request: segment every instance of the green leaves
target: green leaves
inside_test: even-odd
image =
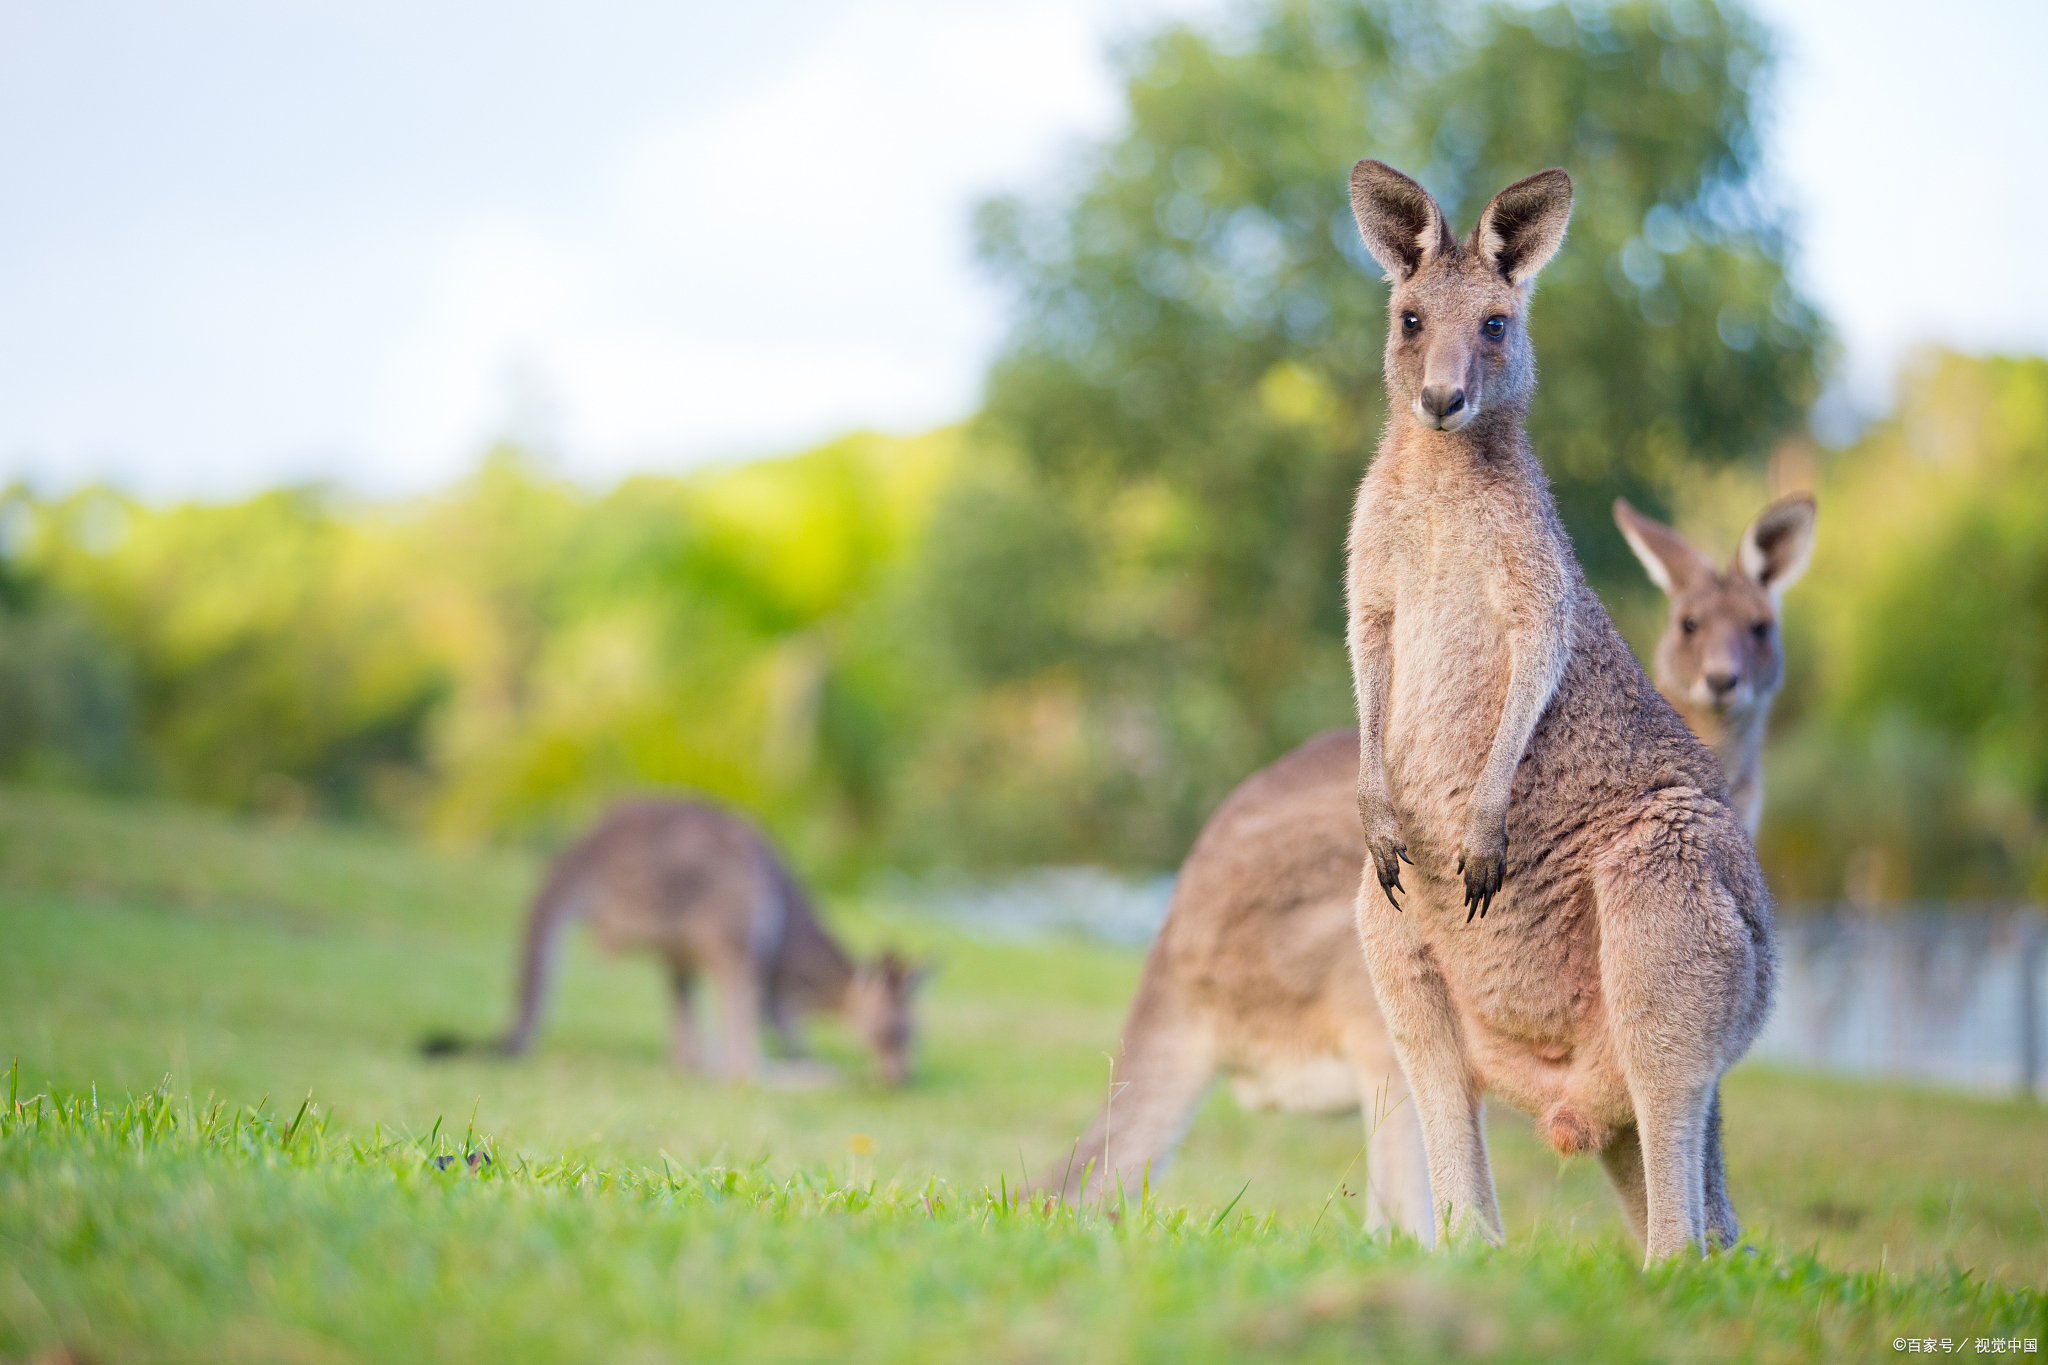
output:
[[[1270,0],[1226,31],[1169,27],[1131,56],[1127,128],[1044,200],[992,200],[979,215],[983,257],[1018,300],[1010,341],[991,375],[981,434],[1027,465],[1031,519],[1047,528],[1039,565],[1091,564],[1091,591],[1044,600],[976,584],[967,557],[938,546],[936,575],[961,584],[952,619],[983,616],[963,598],[988,590],[1015,638],[1070,641],[1063,659],[1089,717],[1117,716],[1133,751],[1158,755],[1147,789],[1174,807],[1165,828],[1113,814],[1075,854],[1118,861],[1171,861],[1230,782],[1314,730],[1350,719],[1341,659],[1341,552],[1352,492],[1379,435],[1386,290],[1353,225],[1345,185],[1355,159],[1376,156],[1421,178],[1464,232],[1492,192],[1545,166],[1565,165],[1579,186],[1571,234],[1540,282],[1532,326],[1544,374],[1529,427],[1589,573],[1633,584],[1635,569],[1606,511],[1616,493],[1658,508],[1683,470],[1758,458],[1799,419],[1814,389],[1821,325],[1786,280],[1781,212],[1755,182],[1760,147],[1752,110],[1772,59],[1766,36],[1742,10],[1694,4],[1526,9]],[[1076,803],[1118,787],[1129,766],[1090,749],[1065,774]],[[1133,496],[1175,508],[1170,537],[1122,513]],[[1209,687],[1205,724],[1181,728],[1170,715],[1196,681]],[[983,505],[989,527],[1016,527],[1019,517]]]

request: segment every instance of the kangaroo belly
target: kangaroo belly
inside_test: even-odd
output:
[[[1323,1113],[1341,1113],[1358,1109],[1362,1100],[1356,1067],[1344,1056],[1331,1054],[1316,1056],[1275,1057],[1254,1068],[1232,1072],[1232,1089],[1240,1104],[1249,1109]]]

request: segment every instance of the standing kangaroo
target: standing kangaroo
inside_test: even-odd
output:
[[[1170,907],[1143,969],[1114,1073],[1115,1095],[1082,1139],[1073,1161],[1040,1183],[1077,1199],[1096,1177],[1134,1188],[1148,1167],[1158,1173],[1219,1070],[1230,1074],[1247,1105],[1333,1113],[1363,1107],[1368,1135],[1367,1227],[1397,1227],[1432,1241],[1427,1176],[1419,1127],[1356,938],[1357,884],[1368,854],[1357,810],[1358,732],[1345,728],[1317,736],[1241,783],[1206,823],[1180,870]],[[1775,623],[1779,596],[1804,570],[1813,544],[1813,500],[1801,493],[1770,505],[1752,522],[1726,574],[1670,531],[1618,501],[1616,521],[1655,579],[1673,597],[1672,612],[1655,651],[1654,682],[1716,755],[1752,833],[1762,805],[1761,734],[1770,703],[1783,680],[1783,658]]]
[[[1378,453],[1360,485],[1347,554],[1348,635],[1360,721],[1359,811],[1378,890],[1367,881],[1358,901],[1358,935],[1423,1131],[1436,1226],[1499,1240],[1502,1231],[1482,1125],[1482,1097],[1490,1091],[1538,1117],[1538,1130],[1559,1152],[1598,1152],[1651,1261],[1738,1236],[1720,1157],[1719,1077],[1748,1047],[1769,1008],[1774,966],[1770,902],[1755,856],[1713,757],[1652,685],[1583,578],[1522,425],[1536,379],[1526,320],[1534,276],[1562,244],[1573,197],[1566,173],[1550,169],[1501,190],[1462,243],[1423,187],[1381,163],[1362,160],[1351,174],[1352,208],[1365,243],[1392,280],[1384,370],[1391,410]]]
[[[1671,529],[1641,514],[1622,498],[1613,505],[1616,522],[1651,578],[1670,598],[1669,618],[1653,659],[1653,680],[1694,731],[1713,748],[1728,782],[1730,798],[1752,838],[1759,828],[1763,804],[1762,751],[1771,703],[1783,681],[1783,654],[1777,619],[1784,591],[1804,573],[1813,549],[1817,508],[1811,495],[1800,492],[1771,503],[1748,525],[1734,559],[1725,571]]]
[[[858,968],[819,923],[808,899],[761,834],[740,818],[706,804],[677,800],[640,800],[617,804],[594,829],[557,858],[532,906],[524,946],[517,1020],[498,1048],[508,1055],[522,1054],[531,1042],[566,924],[582,914],[610,950],[645,949],[668,962],[674,1001],[672,1051],[676,1065],[690,1071],[703,1065],[694,1019],[694,988],[700,971],[714,978],[720,996],[722,1072],[730,1078],[752,1078],[761,1068],[760,1026],[768,1022],[790,1054],[798,1051],[793,1026],[806,1012],[838,1013],[871,1045],[882,1080],[896,1086],[906,1078],[912,1040],[911,997],[922,976],[891,953]],[[436,1038],[426,1044],[430,1053],[454,1050],[459,1044]]]

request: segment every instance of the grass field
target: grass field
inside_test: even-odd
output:
[[[1359,1234],[1357,1122],[1241,1112],[1222,1094],[1205,1109],[1175,1166],[1111,1220],[1095,1209],[1039,1214],[1010,1199],[1019,1171],[1059,1159],[1098,1103],[1138,958],[1088,943],[992,944],[876,902],[834,904],[833,924],[864,947],[890,941],[939,956],[918,1083],[900,1094],[869,1087],[847,1038],[820,1026],[815,1043],[847,1079],[820,1090],[735,1089],[679,1077],[664,1063],[664,999],[652,963],[605,960],[579,943],[539,1049],[523,1063],[421,1061],[413,1043],[437,1027],[483,1034],[502,1022],[521,905],[537,864],[512,854],[449,855],[355,832],[275,828],[186,811],[0,791],[0,1066],[19,1058],[0,1125],[0,1359],[32,1359],[60,1343],[97,1360],[659,1360],[1852,1359],[1894,1355],[1894,1338],[2048,1337],[2048,1117],[2037,1107],[1741,1068],[1726,1088],[1732,1187],[1757,1251],[1644,1273],[1592,1162],[1561,1163],[1533,1143],[1520,1116],[1496,1114],[1492,1136],[1510,1243],[1434,1256]]]

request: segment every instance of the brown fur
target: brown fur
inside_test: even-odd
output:
[[[798,1053],[795,1024],[813,1012],[838,1015],[855,1028],[873,1049],[881,1078],[894,1085],[906,1078],[912,1039],[910,999],[922,975],[891,954],[858,968],[819,922],[807,897],[758,831],[734,815],[699,802],[640,799],[615,806],[596,827],[557,859],[532,907],[524,948],[518,1018],[500,1049],[521,1054],[531,1042],[565,925],[583,915],[610,951],[648,951],[668,963],[673,991],[673,1055],[678,1067],[695,1070],[704,1064],[694,1021],[694,989],[700,973],[715,980],[721,1004],[721,1072],[732,1078],[752,1078],[761,1071],[760,1027],[764,1021],[776,1031],[787,1053]]]
[[[1368,1135],[1367,1221],[1430,1238],[1428,1189],[1418,1128],[1362,955],[1354,952],[1356,883],[1368,851],[1356,812],[1357,730],[1343,729],[1318,736],[1243,782],[1211,816],[1182,867],[1169,910],[1145,967],[1122,1037],[1113,1098],[1073,1154],[1039,1183],[1072,1199],[1159,1171],[1218,1071],[1230,1076],[1247,1105],[1331,1112],[1363,1108]],[[1802,494],[1775,502],[1754,520],[1733,565],[1723,574],[1667,529],[1618,502],[1616,520],[1658,583],[1675,585],[1672,612],[1655,651],[1654,681],[1715,754],[1752,829],[1762,801],[1761,715],[1783,680],[1782,654],[1775,628],[1759,639],[1752,628],[1802,569],[1811,547],[1812,500]],[[1538,1118],[1538,1135],[1562,1155],[1597,1151],[1604,1137],[1569,1106]],[[1719,650],[1735,652],[1736,684],[1713,687],[1703,680]],[[1553,1065],[1568,1060],[1565,1046],[1537,1044],[1536,1056]],[[1717,1192],[1723,1183],[1718,1164],[1709,1175]],[[1758,564],[1762,583],[1743,568]],[[1699,697],[1723,699],[1718,710]]]
[[[1354,910],[1365,847],[1354,804],[1358,755],[1355,729],[1320,735],[1243,782],[1207,821],[1181,868],[1168,914],[1149,954],[1125,1027],[1110,1100],[1073,1153],[1039,1178],[1038,1188],[1069,1198],[1137,1186],[1148,1170],[1157,1175],[1218,1071],[1233,1076],[1240,1099],[1254,1106],[1327,1112],[1363,1109],[1368,1139],[1367,1222],[1429,1236],[1429,1199],[1419,1128],[1358,946]]]
[[[1356,504],[1347,573],[1351,649],[1360,714],[1359,808],[1373,870],[1358,903],[1358,926],[1373,984],[1408,1079],[1427,1151],[1435,1225],[1502,1235],[1480,1114],[1487,1091],[1542,1117],[1551,1137],[1598,1150],[1652,1259],[1736,1236],[1734,1215],[1720,1186],[1717,1081],[1754,1038],[1769,1005],[1774,962],[1769,897],[1715,760],[1653,687],[1583,579],[1522,426],[1535,379],[1525,321],[1532,279],[1561,241],[1571,201],[1564,172],[1548,171],[1501,191],[1461,243],[1422,188],[1377,162],[1360,162],[1353,175],[1353,204],[1363,235],[1393,279],[1385,370],[1391,417]]]
[[[1762,752],[1771,704],[1783,681],[1783,648],[1777,621],[1783,592],[1803,573],[1813,548],[1816,509],[1812,496],[1801,492],[1771,503],[1752,521],[1726,571],[1670,529],[1618,499],[1613,510],[1618,526],[1651,577],[1670,597],[1669,619],[1653,658],[1653,680],[1691,727],[1713,750],[1729,783],[1730,797],[1752,838],[1759,828],[1763,803]]]

